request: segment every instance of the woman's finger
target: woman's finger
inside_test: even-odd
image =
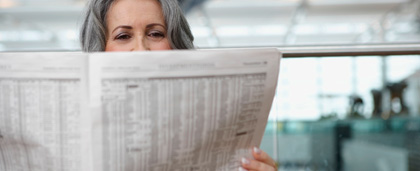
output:
[[[256,160],[262,162],[275,168],[277,168],[277,165],[275,161],[266,153],[257,147],[254,147],[252,151],[253,156],[255,159]]]
[[[242,168],[239,168],[239,171],[249,171],[253,170],[258,171],[276,171],[275,167],[272,166],[267,164],[260,161],[254,160],[252,159],[242,158],[241,163]]]

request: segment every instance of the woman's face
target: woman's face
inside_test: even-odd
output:
[[[167,32],[164,17],[159,2],[156,0],[116,0],[110,8],[107,15],[107,38],[105,51],[133,51],[156,50],[171,50],[170,44],[167,38]]]

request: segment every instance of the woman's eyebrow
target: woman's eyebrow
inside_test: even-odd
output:
[[[119,25],[121,26],[117,26],[112,32],[112,33],[116,30],[120,28],[128,29],[132,29],[132,27],[127,25]]]
[[[160,26],[164,28],[165,29],[167,28],[163,25],[159,23],[150,23],[152,24],[148,24],[146,27],[146,28],[150,28],[156,26]]]

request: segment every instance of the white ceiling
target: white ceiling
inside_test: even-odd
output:
[[[309,0],[305,1],[297,0],[209,0],[202,5],[192,10],[187,16],[196,39],[195,43],[199,47],[277,46],[299,44],[331,44],[340,43],[344,44],[378,42],[420,42],[420,16],[419,12],[420,0]],[[81,21],[81,16],[86,0],[0,0],[0,50],[14,51],[19,50],[79,50],[78,31]]]

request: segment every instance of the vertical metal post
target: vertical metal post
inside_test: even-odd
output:
[[[201,17],[203,22],[205,26],[206,27],[211,31],[210,35],[208,39],[209,45],[212,47],[220,47],[220,41],[218,37],[216,32],[216,28],[213,25],[211,21],[211,19],[203,5],[201,4],[199,8],[200,8],[200,13],[202,17]]]
[[[286,44],[290,44],[294,43],[295,39],[295,35],[294,31],[297,25],[303,21],[306,16],[306,12],[308,4],[307,0],[301,0],[299,5],[297,7],[293,14],[287,29],[287,31],[283,41],[285,45]]]

